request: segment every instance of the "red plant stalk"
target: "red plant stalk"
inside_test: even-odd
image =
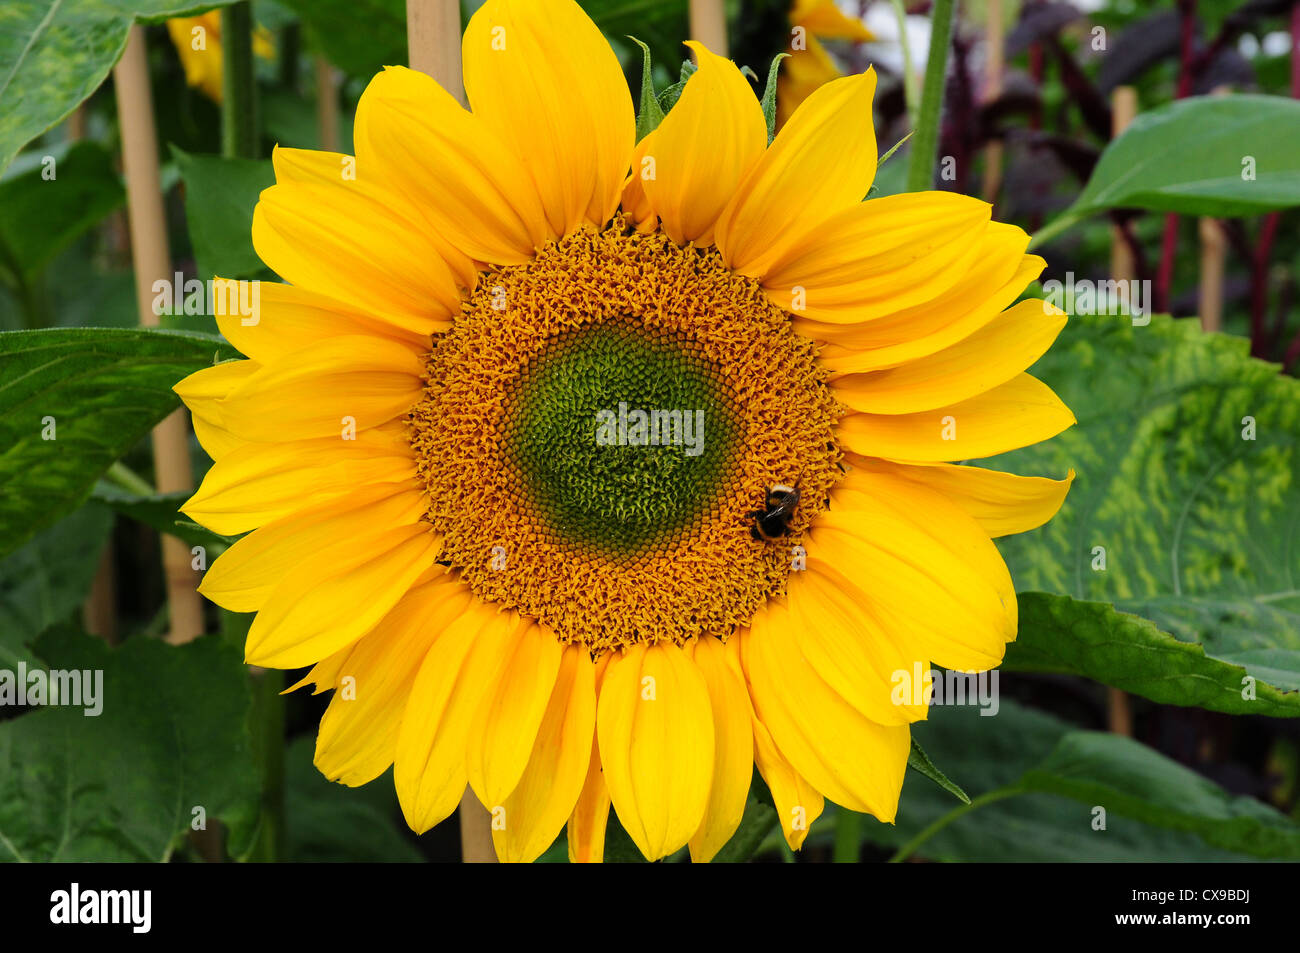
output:
[[[1156,306],[1159,311],[1168,312],[1173,272],[1177,249],[1178,217],[1177,213],[1168,213],[1165,218],[1161,257],[1156,280],[1155,292]],[[1180,71],[1176,99],[1186,98],[1190,94],[1192,86],[1192,51],[1195,32],[1195,0],[1179,0],[1180,20]]]

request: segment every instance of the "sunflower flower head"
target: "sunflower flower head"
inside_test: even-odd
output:
[[[771,790],[789,844],[797,850],[827,799],[892,822],[909,753],[909,724],[926,716],[925,697],[896,697],[895,675],[935,664],[971,672],[996,666],[1016,631],[1016,594],[992,538],[1037,527],[1059,508],[1070,483],[950,464],[1043,441],[1074,422],[1051,390],[1024,372],[1059,334],[1065,315],[1040,301],[1015,301],[1043,267],[1019,229],[991,222],[988,204],[946,192],[864,200],[876,169],[872,73],[837,79],[814,90],[771,143],[759,100],[736,65],[692,43],[699,65],[663,122],[637,143],[630,91],[611,48],[573,0],[488,0],[468,23],[462,44],[468,111],[424,73],[391,67],[372,79],[357,108],[354,157],[277,148],[275,185],[261,194],[252,225],[257,253],[287,283],[262,286],[259,316],[219,315],[222,331],[247,358],[200,371],[177,386],[214,465],[184,512],[219,533],[244,534],[208,570],[201,591],[230,610],[257,613],[245,650],[250,664],[311,670],[299,684],[336,692],[320,725],[315,763],[331,780],[363,785],[391,767],[409,825],[422,832],[452,814],[467,784],[494,815],[493,838],[502,860],[535,860],[567,825],[571,860],[600,860],[610,806],[649,860],[688,846],[695,860],[710,860],[739,826],[755,764]]]

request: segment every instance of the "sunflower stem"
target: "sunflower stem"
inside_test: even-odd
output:
[[[908,172],[907,191],[925,191],[933,187],[935,161],[938,145],[940,120],[942,112],[946,67],[955,11],[956,0],[934,0],[931,33],[923,91],[917,119]]]
[[[836,820],[833,859],[833,863],[856,863],[860,860],[861,840],[861,825],[862,815],[844,808],[839,808]]]
[[[223,64],[222,155],[228,158],[258,158],[259,132],[252,46],[253,19],[250,0],[242,0],[223,9],[221,16],[221,39]]]
[[[889,859],[889,863],[898,863],[905,860],[934,835],[962,816],[982,806],[1024,793],[1020,787],[1008,787],[994,790],[973,799],[968,803],[959,806],[936,820],[899,848],[893,856]]]

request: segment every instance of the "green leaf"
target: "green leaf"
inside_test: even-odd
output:
[[[0,481],[6,489],[0,501],[0,557],[9,554],[35,533],[77,507],[87,497],[99,476],[180,403],[171,386],[187,375],[213,363],[215,358],[236,356],[220,338],[188,332],[151,330],[61,328],[48,330],[0,332]]]
[[[112,650],[102,641],[65,628],[51,632],[38,642],[38,652],[57,670],[102,671],[101,714],[89,717],[82,706],[44,707],[0,724],[0,859],[35,861],[160,861],[168,859],[179,836],[190,830],[196,807],[204,810],[209,825],[220,819],[229,827],[232,854],[249,838],[260,798],[246,719],[250,696],[247,674],[239,653],[210,635],[179,647],[139,636]]]
[[[314,736],[301,736],[289,745],[286,755],[286,860],[292,862],[387,862],[418,863],[425,859],[405,831],[395,794],[391,771],[358,789],[328,781],[313,764]]]
[[[224,6],[235,0],[80,0],[7,0],[0,9],[0,102],[0,171],[4,170],[23,146],[64,119],[102,84],[125,48],[130,27],[136,19],[162,20],[190,10]]]
[[[1108,145],[1081,195],[1064,214],[1035,237],[1035,245],[1090,214],[1110,208],[1137,208],[1205,216],[1235,217],[1300,205],[1300,101],[1275,96],[1245,95],[1191,97],[1140,114],[1121,136]]]
[[[638,142],[660,125],[664,118],[664,113],[660,108],[654,89],[650,48],[636,37],[628,37],[643,50],[643,66],[639,108],[636,123],[636,138]]]
[[[1042,764],[1027,772],[1019,784],[1026,790],[1064,795],[1084,804],[1102,806],[1109,812],[1164,828],[1195,833],[1215,847],[1265,858],[1300,858],[1300,826],[1275,809],[1252,797],[1231,795],[1211,781],[1128,737],[1103,732],[1081,731],[1066,734]]]
[[[1300,717],[1300,692],[1294,691],[1300,674],[1300,639],[1290,632],[1263,628],[1258,635],[1274,643],[1285,639],[1287,646],[1273,644],[1270,669],[1257,665],[1251,673],[1244,666],[1207,653],[1207,646],[1177,639],[1148,620],[1119,611],[1109,604],[1073,600],[1069,597],[1033,592],[1018,595],[1020,626],[1018,640],[1010,645],[1002,667],[1009,670],[1031,670],[1080,675],[1165,704],[1202,707],[1231,714]],[[1221,653],[1228,639],[1212,639],[1209,648]],[[1251,676],[1256,680],[1247,697],[1242,697]],[[1286,692],[1269,683],[1275,678]]]
[[[113,522],[111,513],[101,506],[87,505],[37,534],[25,544],[0,561],[0,668],[14,669],[20,660],[33,667],[40,664],[30,647],[39,635],[54,624],[67,621],[77,612],[89,590],[98,566],[101,552],[109,537]]]
[[[109,153],[101,146],[90,141],[75,144],[48,166],[39,166],[23,174],[0,182],[0,263],[20,281],[28,282],[57,254],[123,203],[125,194]]]
[[[908,759],[908,766],[919,772],[964,803],[969,804],[970,800],[967,794],[934,765],[932,761],[914,737],[911,742],[911,748]]]
[[[1295,825],[1258,801],[1246,806],[1216,786],[1133,741],[1141,753],[1107,751],[1101,756],[1120,755],[1124,769],[1108,768],[1091,760],[1080,761],[1080,771],[1093,771],[1104,791],[1074,784],[1067,755],[1078,748],[1066,738],[1091,735],[1041,711],[1026,708],[1004,696],[996,717],[986,717],[974,706],[932,706],[928,719],[911,727],[915,737],[935,759],[960,778],[974,802],[994,795],[1007,797],[971,808],[954,804],[949,794],[909,773],[905,781],[895,826],[863,818],[865,839],[894,848],[905,843],[942,818],[957,817],[917,847],[916,856],[942,861],[991,862],[1103,862],[1242,861],[1247,856],[1215,846],[1205,838],[1223,820],[1250,828],[1246,836],[1233,835],[1236,846],[1250,847],[1254,837],[1273,830],[1288,839]],[[1093,830],[1093,806],[1107,809],[1106,830]],[[1177,808],[1163,827],[1149,823],[1170,803]],[[1143,790],[1146,783],[1160,783],[1160,790]],[[1130,756],[1146,767],[1133,769]]]
[[[1284,690],[1300,686],[1300,488],[1300,381],[1279,374],[1276,366],[1249,358],[1247,341],[1224,334],[1204,334],[1195,320],[1174,321],[1159,315],[1137,328],[1124,316],[1073,316],[1056,344],[1033,369],[1077,415],[1078,425],[1045,443],[984,461],[994,469],[1060,476],[1073,466],[1078,476],[1061,511],[1041,529],[998,541],[1018,589],[1060,593],[1081,601],[1108,603],[1149,619],[1179,640],[1203,645],[1208,656],[1244,667],[1248,674]],[[1258,713],[1279,701],[1274,694],[1261,692]]]
[[[227,279],[259,276],[266,270],[253,248],[251,234],[253,212],[261,191],[275,184],[275,177],[270,160],[254,160],[188,154],[173,146],[173,151],[185,185],[186,218],[199,274],[205,278],[219,277]]]

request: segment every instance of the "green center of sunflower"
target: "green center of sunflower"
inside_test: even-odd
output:
[[[615,557],[666,544],[699,519],[713,501],[733,446],[736,429],[733,411],[714,370],[683,335],[649,334],[625,321],[592,326],[560,335],[522,373],[509,400],[504,447],[507,457],[515,464],[545,521],[561,536]]]

